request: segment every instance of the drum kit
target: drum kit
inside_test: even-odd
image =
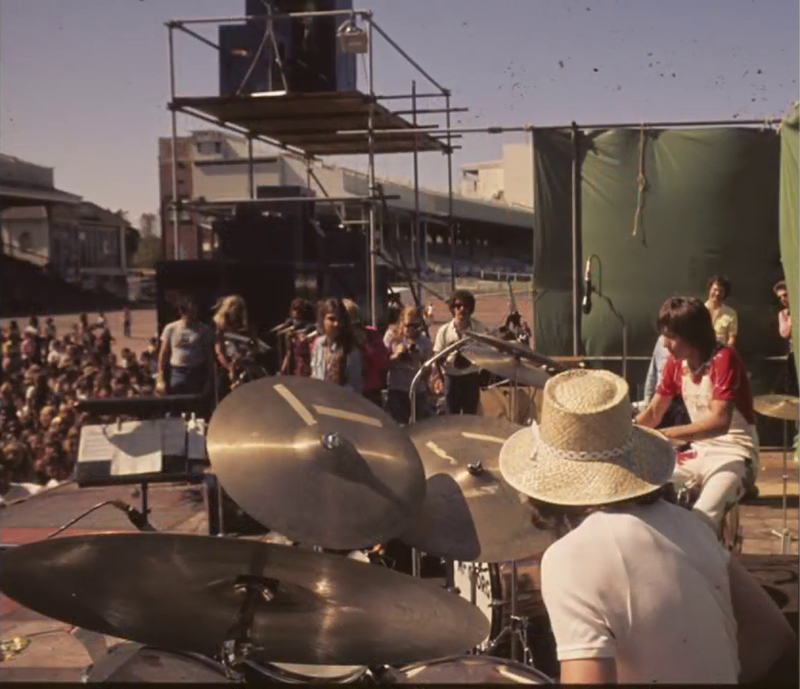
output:
[[[779,394],[767,394],[754,398],[754,410],[761,415],[783,421],[782,506],[782,528],[778,530],[772,530],[771,534],[778,537],[781,542],[781,553],[785,555],[789,554],[791,550],[791,543],[794,539],[788,527],[788,483],[790,479],[788,468],[789,438],[789,432],[788,427],[790,422],[798,423],[800,415],[800,399],[794,396]]]
[[[251,517],[282,537],[285,545],[229,536],[201,536],[159,532],[113,533],[60,537],[5,549],[0,558],[0,591],[29,609],[93,633],[127,640],[94,661],[84,678],[89,682],[113,681],[339,683],[548,683],[552,680],[533,668],[527,635],[529,614],[544,615],[538,590],[538,558],[550,543],[549,534],[534,527],[529,501],[506,483],[498,471],[501,445],[520,425],[485,417],[438,417],[403,429],[377,406],[345,388],[304,377],[267,377],[239,386],[219,404],[208,425],[207,447],[211,465],[222,487]],[[362,554],[396,538],[416,553],[443,559],[444,583],[375,564]],[[507,374],[543,367],[525,347],[525,364]],[[492,656],[509,639],[512,660]],[[506,359],[520,360],[520,353],[497,349]],[[515,661],[518,641],[522,647],[524,664]]]

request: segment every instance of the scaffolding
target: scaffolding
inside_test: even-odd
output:
[[[376,249],[377,207],[386,201],[375,178],[375,155],[381,153],[413,153],[414,223],[412,232],[415,252],[412,258],[418,268],[420,264],[420,218],[418,152],[438,151],[447,156],[448,180],[448,213],[438,221],[447,224],[449,240],[451,289],[455,289],[455,224],[453,216],[453,172],[452,165],[453,141],[467,135],[521,133],[529,135],[532,172],[532,199],[537,197],[535,141],[537,131],[560,130],[570,135],[573,147],[572,194],[572,286],[573,356],[580,356],[582,281],[580,183],[580,139],[586,132],[614,129],[656,130],[670,128],[696,128],[726,126],[769,127],[779,124],[779,118],[617,123],[497,126],[452,128],[451,115],[468,109],[451,107],[451,91],[437,82],[375,22],[372,12],[367,10],[333,10],[264,16],[190,19],[167,21],[169,50],[172,127],[173,218],[176,244],[178,240],[178,217],[181,203],[178,197],[176,167],[177,114],[181,112],[246,137],[248,141],[248,168],[250,201],[255,199],[252,157],[252,141],[261,141],[305,160],[311,181],[311,163],[326,155],[364,154],[368,156],[368,194],[335,201],[358,204],[368,209],[368,220],[354,222],[368,227],[369,254],[370,314],[374,325],[376,317],[375,268],[379,253]],[[276,19],[327,16],[360,18],[368,27],[368,91],[305,94],[281,92],[230,97],[177,97],[175,85],[174,31],[179,30],[218,50],[220,46],[190,29],[188,25],[236,22],[269,22]],[[384,39],[435,90],[419,94],[415,79],[408,94],[375,94],[373,42],[375,33]],[[444,114],[445,126],[419,124],[418,117],[423,114]],[[416,101],[431,98],[444,99],[444,107],[419,109]],[[392,101],[410,101],[411,109],[391,111],[385,104]],[[424,285],[406,271],[416,301]],[[291,200],[301,202],[333,201],[322,188],[324,197],[299,197]],[[531,234],[536,235],[538,216],[534,209]],[[531,282],[531,297],[536,298],[535,274]],[[281,199],[258,199],[266,205]],[[605,360],[620,359],[616,357],[600,357]]]
[[[178,194],[177,157],[177,115],[181,113],[245,137],[248,145],[248,198],[240,201],[266,206],[282,202],[356,204],[364,210],[367,217],[352,224],[363,224],[367,229],[369,268],[369,309],[372,325],[377,321],[376,267],[379,256],[377,241],[379,205],[387,200],[376,180],[375,159],[377,154],[413,153],[415,207],[412,236],[414,250],[411,258],[419,271],[421,256],[418,157],[419,152],[439,152],[447,157],[448,181],[448,211],[446,219],[450,248],[451,289],[455,288],[455,226],[453,220],[453,135],[451,131],[451,113],[467,110],[451,107],[451,91],[440,84],[376,23],[371,10],[339,10],[299,12],[253,16],[176,19],[167,22],[169,61],[170,99],[168,106],[172,120],[172,221],[175,251],[178,256],[180,215],[182,208],[199,208],[203,205],[184,202]],[[177,30],[220,52],[222,47],[191,28],[196,25],[213,25],[244,22],[266,24],[265,32],[271,31],[273,21],[285,19],[307,19],[322,16],[347,18],[354,26],[358,19],[367,28],[367,90],[300,93],[287,90],[232,96],[187,97],[177,94],[174,35]],[[367,155],[367,195],[331,198],[317,180],[323,195],[288,199],[256,199],[253,141],[263,142],[304,160],[307,165],[309,188],[313,177],[312,164],[327,155]],[[410,94],[376,94],[374,75],[374,40],[378,35],[397,53],[433,88],[432,92],[418,93],[416,79],[412,80]],[[444,115],[445,129],[440,131],[438,124],[419,124],[418,115]],[[444,107],[418,108],[418,99],[442,100]],[[410,101],[410,109],[392,111],[385,103]],[[217,205],[234,205],[238,202],[228,201]]]

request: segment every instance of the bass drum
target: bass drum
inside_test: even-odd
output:
[[[82,679],[83,683],[135,683],[190,683],[194,684],[207,683],[233,683],[226,677],[223,666],[207,658],[193,654],[165,651],[135,643],[126,642],[113,647],[96,663],[84,671]]]
[[[486,684],[490,685],[508,683],[549,684],[554,682],[548,676],[531,667],[515,661],[487,656],[455,656],[408,666],[393,672],[395,683],[424,684]]]
[[[478,647],[478,651],[486,651],[510,621],[511,607],[511,589],[512,564],[495,564],[455,561],[453,565],[453,580],[456,593],[480,609],[491,624],[489,637]],[[541,594],[539,568],[540,556],[517,561],[517,615],[528,618],[528,645],[535,665],[551,676],[557,675],[559,671],[555,641]],[[510,656],[510,643],[505,639],[493,652],[501,655]]]

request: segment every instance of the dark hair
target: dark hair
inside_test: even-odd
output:
[[[788,293],[788,289],[785,280],[781,280],[775,284],[773,288],[773,291],[776,295],[778,291],[787,291]]]
[[[338,343],[342,348],[345,353],[349,353],[353,348],[354,344],[354,337],[348,313],[341,300],[337,298],[328,298],[319,300],[317,307],[317,329],[321,335],[324,333],[324,320],[327,315],[332,314],[336,316],[340,325],[340,332]]]
[[[304,322],[311,323],[314,321],[314,309],[311,303],[307,299],[301,298],[294,298],[290,305],[290,311],[296,311],[300,320]]]
[[[731,282],[726,276],[720,275],[714,275],[707,281],[707,293],[714,284],[719,285],[722,292],[721,301],[727,299],[731,293]]]
[[[180,315],[183,316],[196,309],[196,304],[194,300],[191,296],[187,295],[181,295],[177,300],[177,309]]]
[[[711,355],[716,343],[716,337],[713,327],[710,313],[703,302],[693,297],[672,297],[665,301],[659,312],[657,326],[661,334],[670,333],[680,337],[693,347],[700,351],[704,359]]]
[[[673,491],[672,484],[669,483],[641,496],[600,505],[584,506],[568,506],[549,503],[530,497],[526,499],[532,511],[531,518],[533,525],[542,530],[550,531],[556,537],[563,535],[558,531],[563,528],[565,521],[571,518],[585,518],[595,512],[606,510],[617,510],[636,505],[646,505],[655,503],[659,499],[668,499]]]
[[[459,289],[454,291],[446,303],[452,312],[453,308],[453,305],[458,301],[465,305],[466,308],[472,313],[474,313],[476,301],[474,296],[469,290]]]

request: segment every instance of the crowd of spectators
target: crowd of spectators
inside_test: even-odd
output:
[[[2,349],[2,383],[0,387],[0,495],[5,495],[12,484],[41,485],[69,479],[77,459],[81,425],[86,417],[77,410],[77,400],[92,397],[128,397],[154,394],[157,344],[154,338],[139,356],[125,347],[117,354],[112,351],[115,340],[101,312],[92,324],[84,313],[68,332],[58,333],[53,318],[47,318],[42,325],[34,314],[22,331],[15,320],[0,330]]]

